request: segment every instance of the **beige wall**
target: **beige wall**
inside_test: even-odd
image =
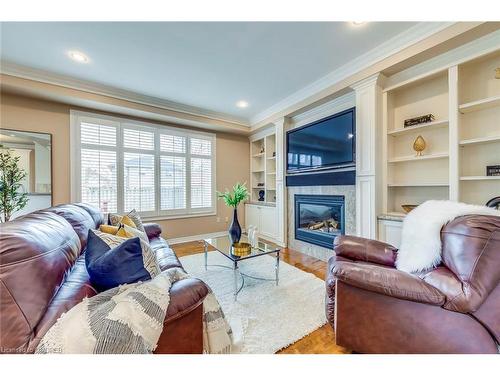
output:
[[[18,130],[52,133],[53,171],[53,205],[70,202],[70,133],[69,129],[71,108],[69,105],[9,94],[0,93],[0,127]],[[249,180],[249,142],[246,137],[222,133],[216,133],[216,157],[216,178],[217,190],[223,190],[239,181],[244,182]],[[217,208],[217,215],[194,218],[164,220],[159,222],[163,229],[163,235],[167,238],[181,237],[226,230],[229,224],[224,221],[227,216],[231,221],[232,211],[224,205],[222,201],[218,201]],[[242,204],[239,210],[240,224],[244,225],[244,208]],[[221,219],[217,223],[217,217]],[[77,109],[90,110],[84,108]]]

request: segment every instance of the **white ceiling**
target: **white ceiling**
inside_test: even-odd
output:
[[[310,22],[232,23],[215,22],[107,23],[1,23],[1,61],[73,78],[195,107],[202,112],[215,114],[247,123],[264,111],[301,89],[412,27],[416,23],[404,22],[370,22],[357,27],[345,22],[314,23]],[[90,57],[89,64],[78,64],[67,57],[68,50],[79,50]],[[240,100],[249,101],[249,108],[237,108],[235,103]]]

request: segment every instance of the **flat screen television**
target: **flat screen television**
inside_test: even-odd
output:
[[[349,167],[355,165],[355,107],[293,130],[287,132],[287,173],[295,173],[305,171]]]

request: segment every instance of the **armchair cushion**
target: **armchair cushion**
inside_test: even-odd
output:
[[[342,281],[347,284],[366,290],[390,296],[395,298],[417,302],[441,306],[445,303],[445,296],[439,290],[423,281],[418,277],[393,268],[382,267],[375,265],[337,261],[333,266],[331,273],[335,278]]]
[[[395,247],[386,243],[374,240],[354,236],[345,235],[341,236],[336,236],[334,243],[334,251],[337,256],[341,256],[345,258],[394,267],[396,258],[397,250]]]

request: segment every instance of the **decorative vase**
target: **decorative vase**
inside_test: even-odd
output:
[[[423,137],[419,135],[416,139],[413,145],[413,149],[417,152],[416,156],[422,156],[422,152],[426,147],[426,143]]]
[[[233,214],[233,219],[228,231],[230,240],[232,244],[237,243],[240,241],[242,230],[241,232],[241,227],[238,221],[237,213],[237,209],[235,207]]]

